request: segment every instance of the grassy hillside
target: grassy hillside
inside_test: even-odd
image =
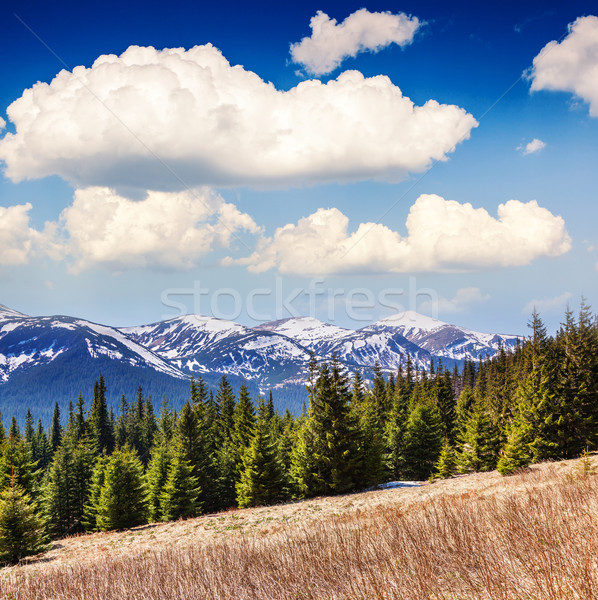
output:
[[[57,541],[51,551],[17,567],[0,571],[1,598],[36,600],[52,598],[98,600],[269,599],[389,599],[590,600],[598,597],[598,479],[579,460],[535,465],[525,472],[505,479],[495,472],[466,476],[413,488],[383,490],[254,509],[238,510],[172,523],[151,525],[126,531],[79,536]],[[598,458],[593,457],[593,469],[598,468]]]

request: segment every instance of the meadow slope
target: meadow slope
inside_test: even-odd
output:
[[[495,472],[469,475],[412,488],[381,490],[252,509],[238,510],[172,523],[149,525],[125,531],[76,536],[56,541],[51,550],[20,565],[0,570],[0,598],[19,600],[117,600],[258,599],[262,600],[385,599],[598,600],[598,477],[583,471],[579,461],[538,464],[521,473],[504,479]]]

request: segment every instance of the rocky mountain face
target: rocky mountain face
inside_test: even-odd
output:
[[[420,367],[428,366],[433,358],[450,367],[467,359],[477,361],[494,354],[502,347],[509,349],[517,344],[517,336],[479,333],[408,311],[390,316],[358,330],[346,329],[308,317],[284,319],[249,327],[230,321],[196,315],[188,315],[154,324],[118,329],[67,316],[30,317],[0,305],[0,410],[5,410],[6,405],[43,406],[74,401],[80,392],[89,395],[95,380],[102,373],[116,397],[125,392],[129,397],[139,384],[157,400],[166,394],[176,407],[186,395],[189,375],[201,375],[212,386],[225,374],[235,386],[247,381],[254,394],[274,389],[279,408],[290,407],[295,410],[303,397],[309,359],[312,352],[321,360],[329,359],[335,354],[349,371],[362,370],[367,378],[376,363],[386,372],[395,372],[409,357]]]

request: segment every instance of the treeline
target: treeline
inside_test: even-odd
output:
[[[234,506],[245,507],[319,495],[345,493],[399,478],[421,480],[496,468],[505,475],[536,461],[573,457],[598,447],[598,325],[589,308],[584,303],[576,316],[567,311],[564,324],[554,337],[548,336],[539,315],[532,315],[530,337],[511,352],[503,351],[480,364],[467,361],[461,372],[444,368],[440,361],[420,371],[407,356],[405,367],[387,378],[376,368],[371,386],[366,384],[358,371],[351,379],[335,358],[329,363],[310,362],[306,406],[299,417],[275,412],[271,396],[254,401],[244,385],[236,396],[225,376],[212,392],[201,378],[191,381],[189,399],[177,414],[165,402],[156,417],[152,403],[140,388],[131,403],[123,396],[117,417],[108,410],[104,380],[99,378],[89,410],[81,396],[69,409],[64,425],[57,406],[49,433],[28,413],[23,434],[13,417],[8,434],[0,427],[0,561],[14,561],[41,548],[49,537],[59,537],[78,532],[116,529],[214,512]]]

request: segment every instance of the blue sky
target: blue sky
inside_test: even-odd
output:
[[[598,68],[598,29],[594,28],[594,2],[424,2],[395,3],[231,3],[220,6],[191,3],[4,3],[1,20],[0,117],[7,123],[0,144],[0,266],[1,302],[29,314],[71,314],[114,325],[141,324],[176,315],[176,304],[244,322],[308,313],[343,326],[361,327],[402,307],[431,312],[440,319],[487,331],[524,333],[531,305],[537,304],[551,329],[557,327],[567,301],[576,307],[582,294],[595,306],[598,301],[598,174],[598,85],[590,73]],[[351,23],[316,41],[309,22],[320,11],[340,24],[353,14]],[[313,69],[326,53],[336,56],[337,67]],[[289,48],[307,37],[302,64]],[[208,45],[216,47],[191,54],[163,50]],[[132,45],[156,48],[151,55],[137,49],[118,59]],[[61,80],[26,93],[37,81],[47,85],[65,68]],[[101,55],[116,55],[97,67],[89,69]],[[542,49],[554,39],[556,46],[541,56]],[[375,22],[369,13],[386,13]],[[378,43],[376,52],[362,47]]]

